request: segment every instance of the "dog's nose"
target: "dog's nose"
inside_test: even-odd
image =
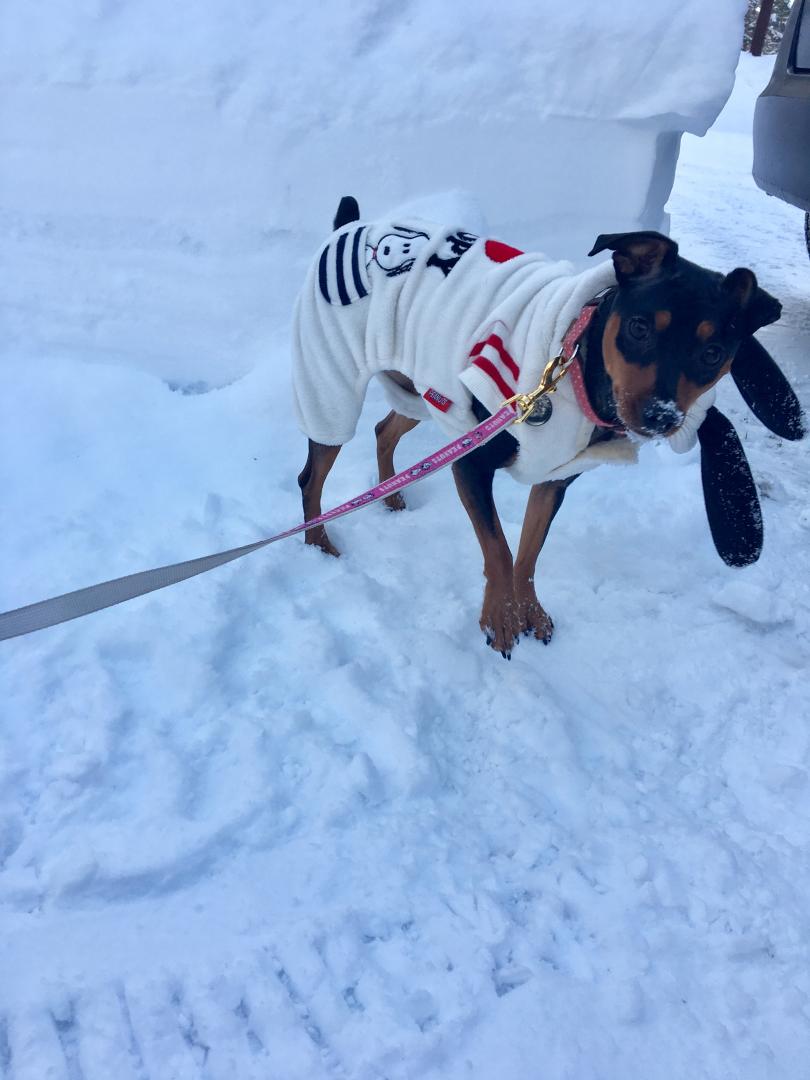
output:
[[[641,415],[641,423],[646,434],[653,435],[663,435],[669,433],[683,421],[683,413],[674,401],[665,401],[658,399],[652,399],[644,405]]]

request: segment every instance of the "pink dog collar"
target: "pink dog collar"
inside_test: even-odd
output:
[[[598,301],[593,300],[587,303],[569,328],[563,340],[561,355],[567,360],[571,360],[568,372],[577,403],[581,411],[588,421],[598,427],[615,430],[619,429],[620,425],[603,421],[597,416],[590,403],[585,386],[581,364],[577,353],[580,342],[587,330],[594,315],[598,309]]]

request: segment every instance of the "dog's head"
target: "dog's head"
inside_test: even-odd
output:
[[[589,255],[611,249],[618,285],[603,332],[602,349],[605,367],[610,378],[619,418],[627,428],[643,436],[668,436],[678,429],[693,402],[729,371],[740,344],[761,327],[778,320],[782,305],[759,286],[752,270],[739,268],[724,276],[680,258],[676,242],[654,231],[599,235]]]

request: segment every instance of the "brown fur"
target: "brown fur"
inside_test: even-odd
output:
[[[720,369],[716,377],[707,385],[698,385],[682,375],[678,381],[676,402],[678,406],[684,414],[689,410],[696,400],[730,371],[732,361],[728,360]]]
[[[392,410],[375,428],[377,439],[377,457],[380,483],[395,476],[394,452],[402,436],[419,424],[418,420],[408,418]],[[399,491],[383,499],[385,505],[390,509],[396,511],[404,510],[406,505],[404,497]],[[388,372],[389,375],[398,375],[397,383],[402,386],[404,381],[412,381],[396,372]]]
[[[605,367],[611,379],[618,412],[623,422],[631,427],[638,427],[640,423],[640,408],[654,390],[656,375],[656,368],[654,364],[644,367],[628,363],[617,345],[616,340],[621,320],[618,314],[611,314],[607,321],[602,341],[603,355]]]

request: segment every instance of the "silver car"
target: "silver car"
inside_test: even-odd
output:
[[[771,80],[757,101],[754,120],[754,154],[753,175],[756,183],[767,192],[805,210],[805,238],[810,255],[810,0],[795,0],[775,64]]]

